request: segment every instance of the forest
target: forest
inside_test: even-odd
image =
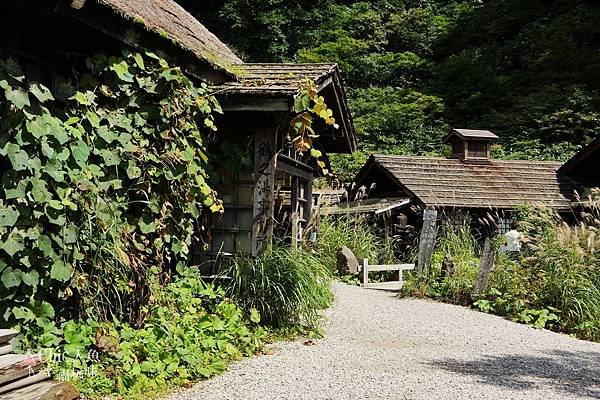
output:
[[[519,159],[566,160],[595,137],[600,125],[599,107],[600,103],[600,3],[581,0],[467,0],[387,0],[373,1],[323,0],[230,0],[206,2],[177,0],[248,62],[337,62],[349,89],[349,99],[359,140],[359,151],[351,156],[334,156],[334,170],[343,171],[342,178],[348,182],[371,152],[397,154],[444,155],[442,139],[450,128],[489,129],[502,138],[492,151],[495,158]]]

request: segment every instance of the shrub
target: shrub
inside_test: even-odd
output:
[[[224,278],[232,281],[225,286],[226,294],[245,309],[257,309],[262,317],[262,322],[278,328],[282,328],[300,325],[311,329],[319,326],[321,311],[330,305],[333,299],[333,294],[331,288],[331,274],[329,268],[322,263],[320,259],[306,252],[274,247],[269,247],[259,258],[240,257],[233,259],[221,272]]]
[[[144,324],[138,329],[123,321],[100,322],[92,318],[64,323],[58,347],[44,350],[50,357],[58,352],[65,360],[52,366],[58,377],[72,381],[79,386],[83,394],[92,398],[100,398],[105,395],[118,394],[131,398],[144,399],[157,396],[171,387],[210,377],[223,371],[228,361],[252,354],[260,348],[266,338],[266,331],[258,326],[260,317],[256,309],[244,311],[224,296],[224,291],[202,281],[196,269],[180,269],[181,276],[163,287],[155,288],[154,293],[156,297],[147,310],[148,314]]]

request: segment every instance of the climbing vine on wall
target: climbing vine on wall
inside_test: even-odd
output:
[[[120,57],[97,56],[87,61],[89,70],[79,82],[79,90],[64,104],[57,103],[48,89],[39,84],[27,83],[17,63],[11,59],[0,62],[0,171],[2,175],[0,199],[0,325],[31,324],[90,307],[103,318],[113,315],[140,323],[145,305],[152,300],[147,287],[149,274],[188,260],[193,239],[201,227],[200,218],[205,211],[222,212],[222,204],[207,182],[205,134],[216,130],[212,114],[222,112],[205,85],[195,86],[182,72],[154,54],[125,53]]]
[[[287,135],[288,139],[293,142],[298,152],[303,153],[311,152],[309,154],[317,160],[317,164],[324,174],[328,176],[329,172],[326,168],[326,164],[321,158],[323,152],[313,147],[313,139],[318,137],[312,126],[316,119],[322,119],[325,124],[338,128],[332,110],[328,108],[323,96],[319,96],[316,83],[310,79],[306,79],[302,84],[298,93],[295,98],[294,109],[296,115],[292,118]]]

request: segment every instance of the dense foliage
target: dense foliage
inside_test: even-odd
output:
[[[120,57],[97,56],[87,62],[89,70],[79,82],[79,89],[63,102],[55,101],[49,90],[39,84],[26,82],[18,65],[10,59],[0,63],[0,162],[3,189],[0,193],[0,292],[1,326],[27,326],[27,334],[38,338],[43,346],[50,346],[57,328],[53,321],[89,316],[109,320],[115,317],[139,326],[142,322],[152,298],[149,283],[160,279],[151,269],[167,271],[188,259],[194,235],[200,227],[200,218],[205,207],[217,212],[222,208],[216,194],[206,182],[204,136],[215,128],[212,113],[221,111],[204,86],[194,86],[181,72],[153,54],[125,54]]]
[[[337,170],[346,179],[351,177],[369,152],[441,155],[446,151],[440,140],[450,127],[490,129],[501,136],[501,145],[494,149],[494,156],[505,158],[565,159],[595,136],[600,126],[599,108],[600,98],[600,29],[596,23],[600,16],[600,3],[584,0],[519,1],[515,0],[384,0],[371,2],[351,0],[286,1],[282,0],[224,0],[210,3],[179,0],[214,32],[251,61],[271,61],[338,62],[349,87],[350,102],[360,142],[360,152],[351,157],[335,157]]]
[[[492,271],[489,290],[479,296],[473,294],[479,266],[480,248],[471,234],[468,220],[464,219],[457,223],[447,225],[438,243],[434,257],[434,270],[431,276],[420,278],[410,276],[403,290],[406,295],[425,296],[463,305],[471,305],[483,311],[501,315],[516,321],[571,334],[584,339],[600,341],[600,247],[596,237],[600,222],[598,208],[593,208],[587,219],[576,226],[568,227],[553,211],[526,209],[521,210],[519,218],[519,229],[524,232],[525,247],[519,257],[499,255]],[[447,254],[452,256],[457,271],[451,276],[441,276],[442,260]]]
[[[155,288],[156,297],[148,309],[148,317],[140,328],[121,321],[102,322],[94,318],[68,321],[64,324],[56,346],[41,350],[47,357],[61,362],[51,366],[58,378],[73,381],[88,398],[99,399],[108,395],[119,394],[128,399],[146,399],[158,396],[176,385],[188,384],[196,380],[207,378],[222,372],[229,361],[253,354],[262,347],[267,335],[266,331],[258,326],[260,315],[253,309],[243,310],[225,298],[222,290],[203,283],[196,269],[182,268],[177,278],[163,287]]]

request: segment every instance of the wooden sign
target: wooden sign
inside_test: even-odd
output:
[[[255,135],[255,153],[254,162],[255,180],[254,195],[253,218],[253,239],[252,253],[255,257],[260,254],[272,236],[273,226],[272,222],[273,208],[275,144],[273,132],[266,129],[257,129]]]
[[[482,255],[478,275],[474,292],[474,296],[476,297],[487,290],[489,284],[490,274],[493,268],[495,259],[495,251],[491,246],[489,237],[486,238]]]

